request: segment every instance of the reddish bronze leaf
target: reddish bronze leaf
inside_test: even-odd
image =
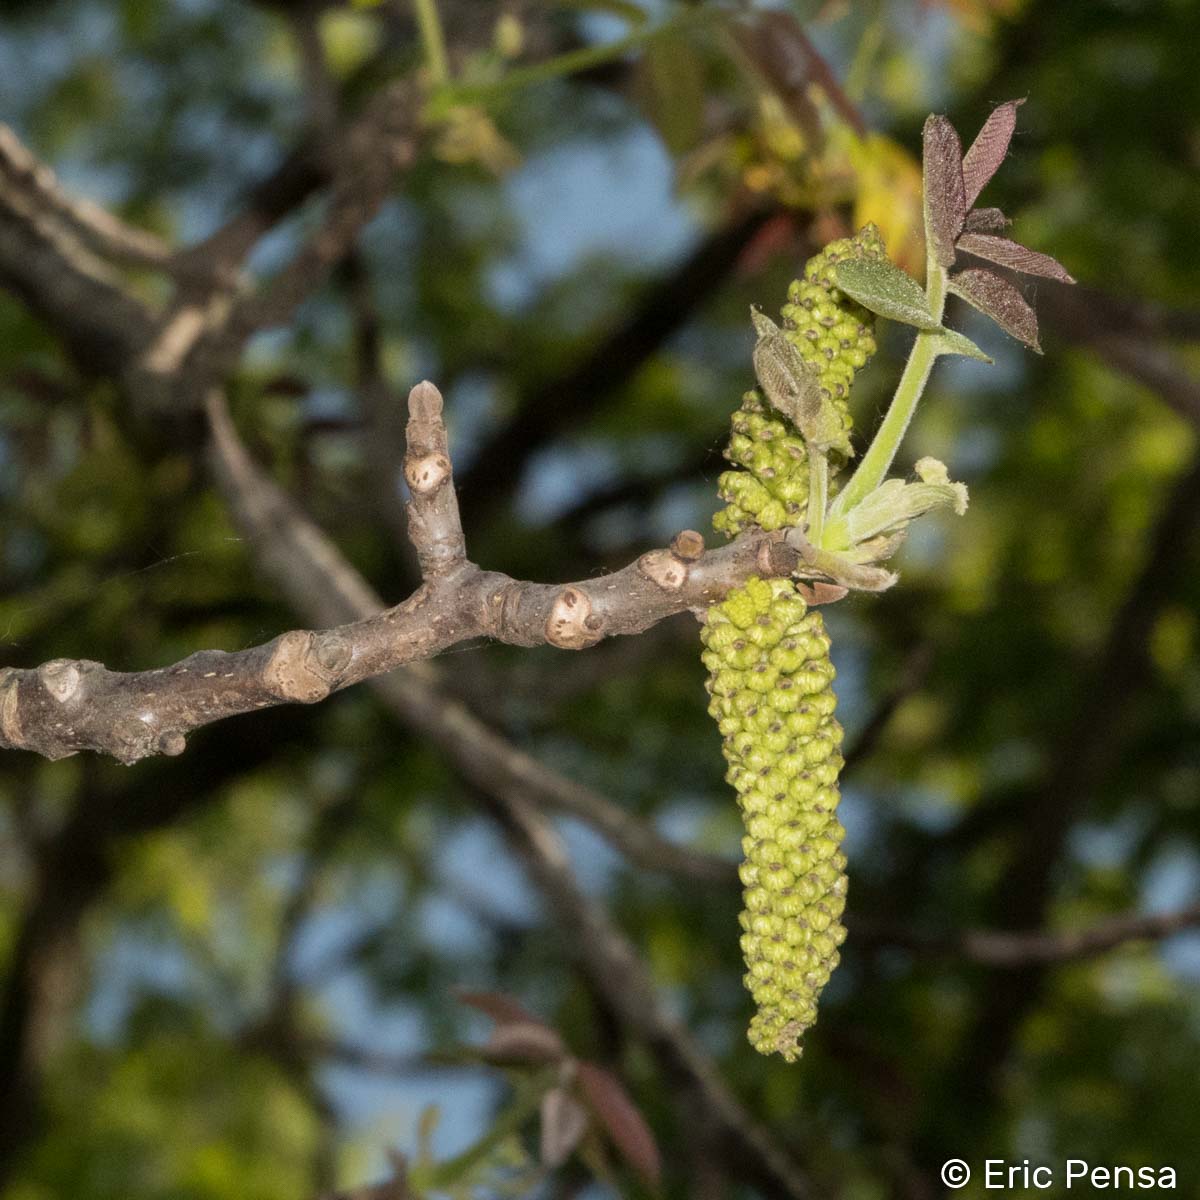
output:
[[[578,1066],[577,1080],[584,1097],[616,1148],[628,1164],[653,1186],[657,1187],[661,1174],[661,1158],[653,1133],[621,1083],[612,1073],[592,1063],[582,1061]]]
[[[1015,286],[988,270],[970,269],[951,276],[948,282],[949,290],[965,300],[979,311],[993,320],[1005,331],[1039,353],[1037,317]]]
[[[968,206],[973,203],[1005,158],[1016,124],[1016,109],[1024,100],[1016,100],[1001,104],[990,114],[965,156],[962,166],[965,189],[965,201]]]
[[[963,177],[961,144],[957,133],[945,116],[931,115],[925,122],[923,137],[923,169],[924,209],[926,236],[930,250],[936,262],[944,267],[953,264],[955,257],[955,242],[962,230],[967,210]]]
[[[1051,256],[1034,251],[1006,238],[980,233],[963,233],[956,244],[960,250],[1023,273],[1042,276],[1066,283],[1075,283],[1073,277]]]
[[[498,1024],[513,1023],[546,1024],[531,1013],[516,999],[506,994],[492,991],[475,991],[467,989],[455,988],[455,995],[459,1002],[474,1008],[483,1013]]]
[[[970,232],[992,232],[1003,230],[1011,223],[999,208],[976,208],[968,212],[964,225],[964,230]]]
[[[560,1060],[566,1056],[566,1048],[557,1032],[540,1022],[524,1022],[498,1023],[481,1052],[488,1058],[512,1062],[543,1062]]]

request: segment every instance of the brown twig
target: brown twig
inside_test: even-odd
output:
[[[850,918],[848,923],[853,939],[866,943],[909,949],[921,954],[999,968],[1019,968],[1034,964],[1055,965],[1092,957],[1133,942],[1162,940],[1189,929],[1200,927],[1200,903],[1177,911],[1146,915],[1124,915],[1077,930],[1049,931],[1015,931],[969,930],[955,935],[940,935],[905,929],[889,924]]]
[[[53,220],[62,232],[76,239],[80,245],[100,258],[139,266],[162,267],[170,263],[171,248],[155,235],[127,224],[100,206],[90,201],[73,197],[63,189],[54,172],[29,151],[10,127],[0,124],[0,177],[9,196],[16,192],[23,192],[31,209],[36,209],[43,220]]]
[[[13,291],[62,338],[81,367],[90,373],[109,373],[119,376],[152,333],[155,315],[126,289],[118,273],[96,250],[97,239],[88,223],[77,220],[80,205],[64,195],[48,169],[38,162],[7,127],[0,125],[0,284]]]
[[[773,1196],[801,1198],[816,1195],[804,1171],[728,1090],[711,1059],[682,1024],[669,1013],[657,994],[647,970],[634,949],[599,907],[578,888],[562,840],[525,798],[513,795],[502,799],[492,795],[492,809],[552,908],[554,919],[568,938],[591,982],[630,1031],[649,1045],[665,1071],[684,1089],[683,1103],[701,1109],[720,1139],[726,1161],[735,1165],[739,1174]]]
[[[582,649],[612,635],[639,633],[672,614],[705,609],[750,575],[786,575],[796,567],[796,557],[778,534],[752,533],[707,554],[698,533],[682,533],[670,548],[651,551],[616,573],[563,585],[529,584],[478,567],[466,560],[441,412],[441,396],[431,384],[420,384],[410,394],[410,442],[403,469],[413,497],[409,505],[410,534],[425,573],[423,585],[404,602],[353,622],[319,630],[291,630],[260,646],[234,652],[203,650],[171,666],[123,674],[86,659],[58,659],[36,668],[0,670],[0,747],[29,749],[52,759],[94,749],[131,763],[156,754],[182,754],[188,732],[217,720],[282,703],[316,703],[331,693],[480,637],[522,646],[549,644],[562,649]],[[269,523],[279,499],[261,486],[219,395],[208,402],[216,471],[248,521]],[[298,548],[280,541],[263,552],[276,560]],[[305,557],[329,554],[306,533]]]
[[[666,866],[689,855],[600,798],[564,780],[501,739],[458,704],[439,695],[429,663],[375,678],[371,683],[399,718],[445,750],[456,768],[488,797],[506,828],[527,854],[534,873],[556,907],[556,916],[575,940],[595,981],[619,1013],[687,1086],[731,1147],[739,1166],[774,1194],[798,1197],[813,1194],[800,1171],[726,1089],[711,1060],[659,1002],[643,964],[603,913],[578,889],[558,837],[530,804],[545,803],[576,814],[603,831],[637,832],[637,840],[619,848],[635,850],[644,865]],[[320,534],[270,482],[255,473],[247,457],[236,472],[223,474],[223,483],[249,536],[264,553],[263,565],[305,615],[361,616],[375,607],[371,593]],[[452,486],[448,471],[425,491],[413,493],[421,516],[417,526],[457,548],[458,515],[439,504],[439,489]],[[728,884],[735,878],[730,864],[693,855],[689,870],[711,870]],[[437,424],[439,407],[426,392],[416,407],[418,423]],[[439,440],[428,428],[418,433],[419,455]],[[697,545],[677,539],[676,554],[693,561]],[[221,410],[212,408],[209,416],[218,421]]]
[[[611,800],[558,774],[499,735],[465,706],[442,692],[435,664],[423,660],[371,680],[370,685],[411,728],[445,752],[462,776],[477,787],[509,790],[590,824],[633,862],[645,868],[672,871],[710,882],[734,880],[734,867],[729,861],[673,844]],[[249,458],[230,424],[214,437],[214,461],[218,480],[237,521],[256,553],[257,564],[299,612],[330,626],[363,619],[383,609],[383,603],[322,532]],[[214,425],[224,420],[223,408],[212,409]]]

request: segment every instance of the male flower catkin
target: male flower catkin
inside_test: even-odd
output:
[[[749,1027],[749,1041],[762,1054],[778,1052],[789,1062],[799,1057],[801,1034],[816,1021],[816,1000],[838,962],[845,930],[840,922],[846,895],[845,857],[839,848],[845,831],[836,818],[842,730],[833,717],[836,700],[831,686],[834,675],[821,616],[810,612],[791,580],[752,578],[709,610],[703,633],[704,662],[709,671],[710,713],[717,719],[729,768],[727,778],[736,788],[746,827],[740,873],[745,891],[741,943],[747,967],[746,983],[758,1007]]]
[[[820,614],[809,612],[793,581],[752,579],[709,609],[703,635],[711,712],[722,732],[729,779],[737,791],[746,826],[741,876],[745,891],[741,941],[747,968],[746,983],[757,1005],[748,1036],[756,1050],[793,1061],[801,1054],[800,1037],[815,1020],[817,999],[838,961],[846,890],[845,857],[839,848],[845,831],[835,817],[842,731],[835,719],[829,643]],[[883,245],[874,225],[833,243],[808,262],[803,279],[792,283],[783,312],[783,333],[811,369],[823,400],[842,428],[829,447],[841,459],[850,457],[848,395],[853,377],[875,350],[872,314],[845,296],[835,284],[836,263],[850,257],[884,257]],[[761,389],[747,392],[734,416],[727,458],[743,469],[724,472],[718,487],[728,506],[714,517],[714,527],[732,536],[752,524],[768,530],[804,523],[809,490],[808,445],[788,416],[771,409]]]
[[[875,352],[874,315],[844,295],[835,284],[836,263],[850,257],[883,258],[884,248],[877,228],[870,224],[853,236],[832,242],[806,264],[803,279],[792,282],[782,314],[784,334],[813,369],[822,395],[841,418],[843,432],[832,448],[843,457],[850,457],[848,397],[853,376]],[[743,470],[728,470],[719,477],[718,491],[727,506],[714,517],[714,528],[732,537],[752,524],[769,531],[802,522],[808,496],[807,448],[797,429],[781,414],[772,411],[760,389],[745,392],[741,406],[732,416],[732,434],[724,456]]]

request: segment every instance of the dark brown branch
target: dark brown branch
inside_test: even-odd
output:
[[[0,284],[14,291],[68,346],[72,355],[89,374],[108,373],[119,376],[151,334],[155,319],[151,311],[127,292],[113,268],[97,254],[93,228],[78,218],[79,204],[64,197],[49,170],[37,161],[6,126],[0,126]]]
[[[5,192],[10,199],[18,193],[23,193],[30,209],[37,212],[43,220],[53,221],[63,233],[72,237],[84,248],[102,259],[142,266],[162,267],[170,261],[171,248],[155,235],[127,224],[90,200],[73,198],[63,189],[53,171],[28,150],[10,127],[0,124],[0,178]]]
[[[648,972],[632,946],[599,906],[582,893],[575,881],[567,854],[557,834],[524,798],[495,799],[492,808],[552,908],[554,920],[566,934],[592,984],[633,1035],[647,1043],[666,1072],[684,1092],[683,1103],[701,1111],[721,1140],[723,1155],[744,1178],[760,1187],[766,1195],[797,1198],[814,1196],[814,1190],[800,1166],[745,1109],[724,1083],[715,1065],[688,1030],[670,1014],[658,996]]]
[[[1054,752],[1053,766],[1042,787],[1029,794],[1021,812],[1021,824],[1011,863],[995,898],[994,911],[1019,932],[1043,930],[1053,897],[1055,871],[1072,825],[1103,780],[1120,747],[1126,714],[1140,693],[1150,672],[1149,635],[1193,556],[1200,527],[1200,461],[1198,457],[1176,483],[1153,532],[1145,562],[1115,616],[1093,670],[1088,673],[1073,720]],[[1021,1023],[1039,996],[1046,963],[1035,956],[999,978],[985,996],[963,1041],[947,1094],[992,1097]]]
[[[335,158],[335,173],[328,211],[318,230],[286,268],[268,284],[264,294],[247,299],[235,312],[230,323],[241,338],[258,329],[286,323],[298,305],[309,296],[351,249],[361,229],[372,219],[385,199],[397,171],[411,163],[415,153],[420,94],[413,80],[401,80],[381,90],[347,132]]]
[[[1132,304],[1090,289],[1077,292],[1070,287],[1048,283],[1039,296],[1038,308],[1050,326],[1065,339],[1087,348],[1110,367],[1158,393],[1164,401],[1194,425],[1200,426],[1200,383],[1162,337],[1181,336],[1180,331],[1189,328],[1189,320],[1200,325],[1200,317],[1186,313],[1173,313],[1150,306]],[[1198,335],[1194,327],[1190,336]]]
[[[1035,964],[1050,965],[1086,959],[1133,942],[1163,940],[1186,930],[1200,927],[1200,908],[1199,904],[1175,911],[1158,914],[1120,916],[1079,930],[1006,932],[986,930],[972,930],[956,935],[935,935],[852,918],[848,922],[854,939],[881,945],[902,947],[923,954],[1001,968],[1019,968]]]

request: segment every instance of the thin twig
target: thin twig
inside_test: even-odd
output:
[[[713,1061],[658,997],[647,968],[604,911],[583,893],[576,882],[564,846],[555,832],[527,801],[519,796],[493,797],[493,812],[522,856],[551,907],[555,921],[565,933],[591,981],[631,1033],[648,1044],[666,1072],[685,1090],[683,1102],[701,1109],[720,1139],[726,1160],[735,1164],[740,1174],[772,1196],[803,1198],[816,1194],[804,1171],[728,1090]]]
[[[899,947],[927,955],[1001,968],[1019,968],[1035,964],[1054,965],[1094,957],[1115,948],[1139,941],[1158,941],[1200,926],[1200,903],[1177,911],[1149,915],[1127,914],[1077,930],[1051,931],[1016,931],[970,930],[957,934],[941,935],[900,928],[891,924],[851,918],[847,921],[854,941],[886,947]]]

